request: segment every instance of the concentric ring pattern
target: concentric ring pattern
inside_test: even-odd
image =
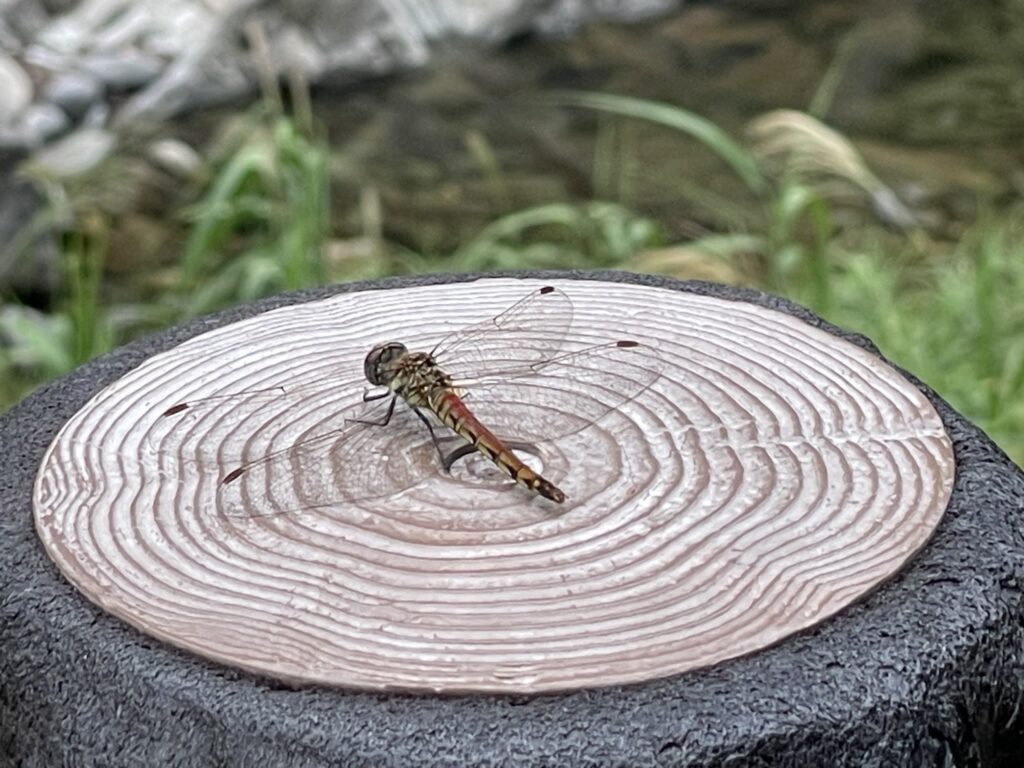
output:
[[[794,318],[756,306],[645,286],[587,281],[554,281],[573,300],[573,331],[597,338],[631,337],[656,352],[659,378],[587,429],[531,448],[526,458],[570,496],[561,506],[495,479],[484,462],[470,458],[395,495],[327,504],[305,504],[339,471],[384,478],[411,464],[438,461],[429,440],[411,440],[412,430],[389,424],[378,449],[320,473],[286,461],[228,499],[219,480],[239,457],[286,455],[311,435],[329,435],[363,393],[362,359],[373,344],[395,337],[421,349],[454,328],[492,316],[543,282],[488,278],[474,282],[353,293],[273,311],[199,336],[148,361],[93,398],[64,428],[42,461],[34,498],[38,534],[61,571],[90,599],[143,631],[212,659],[275,677],[368,689],[532,692],[624,683],[674,674],[760,649],[830,616],[895,572],[923,545],[943,515],[955,474],[951,444],[932,405],[916,388],[871,354]],[[557,379],[549,384],[550,408],[572,410],[575,397],[615,398],[606,388],[569,396]],[[177,402],[215,403],[172,420],[161,415]]]

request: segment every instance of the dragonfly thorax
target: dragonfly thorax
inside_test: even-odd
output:
[[[411,404],[418,405],[425,403],[429,398],[431,392],[452,387],[451,378],[437,366],[430,354],[425,352],[409,352],[403,344],[396,342],[389,342],[375,346],[367,356],[364,365],[364,371],[367,379],[374,385],[385,386],[399,394]]]

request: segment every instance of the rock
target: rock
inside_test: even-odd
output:
[[[106,27],[121,25],[122,16],[133,6],[131,0],[82,0],[73,10],[55,19],[35,37],[35,46],[62,54],[73,55],[91,49],[90,42]]]
[[[20,40],[14,31],[6,23],[5,19],[0,16],[0,51],[10,51],[8,52],[20,51],[23,47]]]
[[[106,126],[110,118],[111,106],[105,101],[101,100],[93,104],[86,113],[80,122],[82,127],[99,128]]]
[[[109,89],[120,91],[136,89],[149,83],[158,77],[165,67],[165,62],[159,58],[137,50],[127,49],[123,51],[108,53],[104,52],[91,54],[82,59],[81,66],[84,71],[97,79]]]
[[[199,154],[189,145],[179,140],[173,139],[160,139],[150,144],[147,155],[159,167],[177,177],[185,179],[195,178],[203,173],[203,161]]]
[[[165,119],[187,111],[222,103],[255,92],[257,83],[250,40],[254,28],[265,33],[269,66],[279,78],[296,73],[307,82],[320,85],[347,85],[360,78],[421,65],[428,60],[430,43],[456,36],[497,44],[523,32],[566,33],[593,19],[636,20],[662,13],[678,5],[678,0],[631,0],[625,3],[592,0],[453,0],[442,4],[357,0],[335,3],[324,0],[285,0],[276,4],[260,0],[163,0],[154,4],[130,0],[6,0],[7,6],[28,7],[45,22],[49,8],[64,12],[25,39],[24,61],[55,74],[45,96],[76,121],[103,98],[103,90],[139,91],[120,108],[117,118],[121,124],[140,118]],[[16,74],[21,87],[0,89],[0,97],[25,106],[25,79]],[[0,39],[9,14],[9,8],[0,11]]]
[[[104,92],[103,85],[99,79],[93,75],[85,72],[64,72],[53,78],[43,91],[43,98],[48,101],[60,107],[70,117],[77,120],[84,116],[88,109],[102,97]]]
[[[830,120],[852,131],[861,131],[871,127],[873,121],[881,118],[872,112],[879,110],[879,96],[890,93],[904,82],[904,73],[924,56],[930,43],[921,11],[912,7],[900,8],[894,7],[879,14],[870,14],[858,22],[856,28],[856,44],[846,61],[844,75],[838,83],[829,114]],[[881,129],[882,134],[889,132]]]
[[[0,126],[10,125],[14,123],[31,102],[33,93],[32,83],[28,75],[13,57],[0,50]]]
[[[51,15],[58,15],[63,14],[71,10],[80,0],[42,0],[42,4],[46,11]]]
[[[308,81],[328,84],[349,83],[357,77],[423,63],[427,57],[426,43],[415,19],[400,16],[373,0],[357,0],[340,5],[322,2],[265,4],[254,0],[240,0],[226,13],[192,32],[190,43],[156,81],[126,104],[117,118],[122,121],[144,118],[162,119],[190,109],[222,102],[255,90],[246,30],[256,27],[268,31],[271,66],[281,75],[294,67]]]
[[[36,153],[30,161],[33,168],[47,175],[61,179],[77,176],[94,168],[109,156],[115,145],[115,137],[108,131],[96,128],[82,128],[50,146]]]
[[[41,102],[32,105],[27,109],[21,121],[26,141],[31,146],[36,146],[52,138],[65,131],[70,125],[69,117],[59,106],[45,102]]]
[[[560,0],[547,9],[535,15],[534,7],[528,5],[524,9],[527,15],[527,24],[543,34],[567,35],[573,33],[583,24],[590,21],[639,21],[669,12],[680,4],[677,0],[632,0],[623,3],[605,2],[598,0]]]
[[[12,167],[26,156],[29,150],[25,142],[22,132],[0,127],[0,168],[5,168]]]
[[[190,21],[185,47],[163,46],[158,53],[175,58],[159,78],[125,105],[118,119],[127,121],[142,117],[161,119],[194,108],[224,101],[255,90],[250,53],[245,42],[247,30],[254,27],[266,30],[271,67],[280,77],[295,69],[308,82],[326,86],[345,86],[362,77],[418,66],[428,61],[430,43],[456,36],[498,44],[517,34],[535,30],[543,33],[564,32],[594,19],[643,19],[678,5],[678,0],[633,0],[627,3],[611,3],[598,0],[554,0],[510,3],[505,0],[453,0],[444,4],[414,3],[385,3],[378,0],[350,0],[344,3],[303,0],[275,3],[239,0],[212,18],[197,13]]]
[[[8,25],[11,35],[22,43],[32,40],[49,22],[49,13],[39,0],[0,0],[0,14],[3,18],[0,22],[0,26]],[[5,50],[20,50],[21,46],[16,49],[10,48]]]

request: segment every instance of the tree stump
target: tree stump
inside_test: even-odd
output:
[[[439,277],[356,284],[260,302],[124,347],[37,393],[2,419],[9,455],[3,498],[0,738],[12,760],[96,764],[623,764],[712,765],[1015,764],[1021,689],[1020,512],[1024,502],[1023,476],[986,438],[922,385],[882,361],[867,340],[836,330],[793,304],[750,291],[614,273],[519,273],[497,277]],[[372,344],[395,338],[418,350],[548,284],[572,300],[571,344],[629,338],[648,354],[608,375],[595,363],[535,388],[535,423],[562,423],[561,408],[602,414],[591,427],[530,447],[527,457],[569,494],[561,506],[496,479],[483,462],[464,459],[445,474],[415,418],[374,431],[374,450],[354,454],[345,424],[363,392],[362,359]],[[411,466],[432,466],[395,495],[309,505],[348,472],[406,475]],[[323,448],[321,464],[296,463],[293,445]],[[241,465],[262,468],[226,491],[224,474]],[[175,403],[213,403],[217,405],[176,413]]]

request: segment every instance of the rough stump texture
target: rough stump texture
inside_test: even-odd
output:
[[[470,277],[391,281],[319,291],[245,307],[123,348],[38,393],[0,420],[0,437],[8,458],[0,484],[0,762],[22,765],[387,765],[618,764],[641,765],[1018,765],[1022,677],[1021,525],[1024,477],[989,440],[924,387],[954,444],[957,477],[948,509],[933,538],[902,573],[824,623],[758,653],[698,671],[647,683],[539,697],[482,695],[451,697],[358,693],[311,687],[291,688],[239,672],[151,640],[83,599],[47,558],[33,528],[30,491],[44,451],[64,422],[97,391],[152,355],[197,334],[267,309],[348,290],[459,281]],[[617,274],[563,274],[544,279],[584,278],[662,286],[779,309],[873,351],[869,341],[828,327],[801,308],[754,292]]]
[[[659,288],[591,280],[494,279],[353,293],[279,309],[205,334],[147,361],[93,398],[62,430],[42,462],[34,499],[37,530],[53,561],[92,601],[147,633],[221,662],[283,680],[419,693],[532,693],[599,687],[666,677],[752,652],[829,617],[892,575],[925,544],[943,515],[955,478],[952,447],[938,414],[921,391],[870,353],[787,315],[753,305]],[[517,486],[477,453],[444,473],[426,427],[405,405],[394,411],[387,396],[366,402],[363,358],[374,345],[394,339],[426,351],[463,392],[475,418],[528,457],[567,497],[558,503]]]

